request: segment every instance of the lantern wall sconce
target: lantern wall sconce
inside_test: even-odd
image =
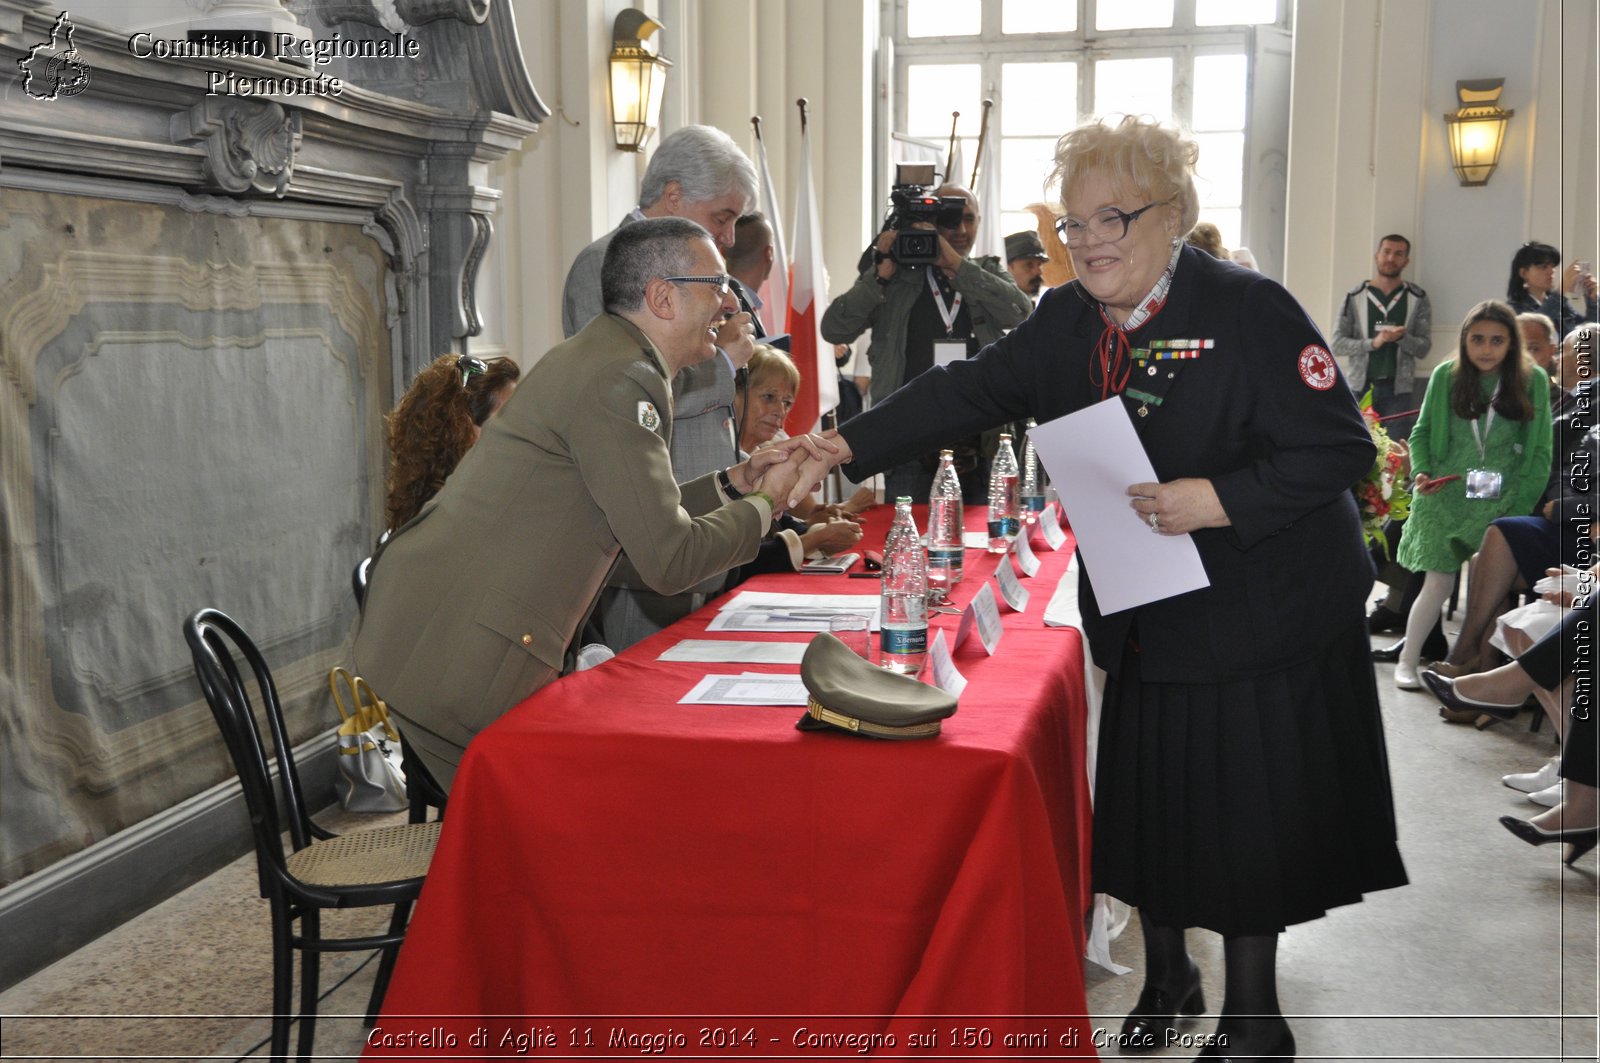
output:
[[[1448,133],[1451,161],[1462,186],[1486,186],[1499,161],[1509,119],[1515,112],[1501,109],[1498,103],[1504,84],[1504,78],[1457,81],[1458,110],[1444,115]]]
[[[616,145],[620,150],[638,152],[658,129],[669,60],[654,53],[645,42],[663,26],[637,9],[627,8],[618,14],[614,23],[613,44],[609,57],[611,106]]]

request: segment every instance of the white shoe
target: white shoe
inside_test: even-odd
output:
[[[1422,686],[1416,664],[1407,662],[1402,660],[1396,663],[1394,671],[1394,681],[1397,688],[1404,690],[1421,690]]]
[[[1559,755],[1551,758],[1535,772],[1510,774],[1502,777],[1503,785],[1527,794],[1532,794],[1546,789],[1559,782]]]
[[[1528,799],[1534,803],[1547,808],[1551,808],[1562,803],[1564,783],[1558,779],[1555,784],[1539,791],[1528,794]]]

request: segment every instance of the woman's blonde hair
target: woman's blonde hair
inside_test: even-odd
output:
[[[787,382],[792,390],[798,391],[800,384],[800,372],[790,357],[782,351],[766,345],[758,345],[756,352],[747,365],[747,380],[753,384],[757,379],[772,375],[781,375]]]
[[[1198,220],[1199,206],[1193,175],[1199,152],[1198,144],[1176,131],[1162,126],[1148,116],[1125,115],[1114,127],[1101,120],[1078,127],[1061,137],[1056,147],[1055,164],[1047,183],[1058,186],[1063,205],[1070,189],[1092,173],[1103,173],[1122,191],[1137,193],[1152,202],[1172,200],[1181,210],[1178,232],[1187,233]]]

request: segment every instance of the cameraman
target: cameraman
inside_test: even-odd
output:
[[[952,356],[969,357],[1023,321],[1033,305],[995,257],[969,258],[979,223],[978,205],[970,190],[946,183],[933,193],[939,197],[960,197],[967,203],[957,224],[947,227],[918,222],[913,227],[937,232],[937,256],[931,266],[899,264],[892,253],[898,233],[893,226],[886,228],[868,250],[862,271],[850,289],[833,299],[820,324],[826,342],[847,345],[869,328],[873,332],[867,355],[871,371],[870,397],[876,403],[919,374]],[[995,449],[998,431],[953,444],[967,501],[986,502],[988,466]],[[929,496],[937,454],[893,468],[886,474],[885,499],[906,495],[921,503]]]

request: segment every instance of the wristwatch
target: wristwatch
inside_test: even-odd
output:
[[[733,485],[727,469],[722,469],[717,471],[717,476],[719,484],[724,493],[734,500],[738,500],[744,496],[744,492],[738,491]]]

